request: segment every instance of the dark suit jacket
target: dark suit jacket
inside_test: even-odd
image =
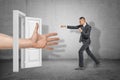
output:
[[[90,43],[90,38],[91,26],[87,24],[86,25],[84,28],[82,25],[73,26],[69,26],[68,24],[67,28],[70,29],[77,29],[81,28],[82,30],[80,37],[79,42],[88,43]]]

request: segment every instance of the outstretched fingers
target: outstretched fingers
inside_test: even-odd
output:
[[[45,47],[45,49],[49,50],[53,50],[55,48],[50,47],[46,46],[48,47]]]
[[[46,37],[50,37],[55,36],[58,34],[54,32],[55,33],[50,33],[46,34]]]
[[[45,49],[49,50],[53,50],[55,48],[49,47],[52,46],[57,45],[58,44],[58,40],[60,40],[59,37],[52,37],[57,35],[58,34],[54,32],[55,33],[49,33],[45,35],[47,38],[47,44],[45,48]]]
[[[56,45],[59,43],[57,42],[49,42],[48,41],[47,46],[51,46]]]
[[[59,37],[54,37],[56,38],[47,38],[47,40],[48,42],[52,41],[56,41],[60,40]]]

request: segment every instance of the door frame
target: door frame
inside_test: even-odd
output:
[[[13,10],[13,72],[19,72],[19,16],[25,17],[26,15],[26,14],[18,10]],[[21,26],[21,29],[23,29],[23,26]],[[20,36],[23,37],[23,35]],[[21,67],[22,67],[23,65]],[[22,30],[21,30],[22,31]],[[21,61],[22,62],[22,61]]]

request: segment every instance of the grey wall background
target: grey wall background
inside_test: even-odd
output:
[[[78,51],[81,45],[78,41],[79,39],[79,34],[78,30],[70,30],[62,29],[58,26],[61,24],[76,25],[80,24],[78,22],[79,17],[81,16],[85,16],[87,20],[88,23],[92,26],[92,30],[91,35],[92,42],[90,47],[94,54],[98,57],[104,59],[120,59],[120,47],[119,43],[120,39],[120,0],[0,0],[0,33],[2,33],[7,34],[12,36],[12,10],[17,9],[27,14],[27,16],[36,17],[42,18],[43,26],[43,33],[54,32],[58,32],[58,36],[62,39],[61,40],[58,46],[56,46],[54,51],[47,51],[43,50],[43,59],[74,59],[78,58]],[[12,57],[12,50],[0,50],[0,59],[11,59]],[[85,52],[85,56],[86,58],[88,57]]]

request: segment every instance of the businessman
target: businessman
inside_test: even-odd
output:
[[[89,56],[93,59],[97,67],[100,63],[93,54],[90,50],[89,47],[91,42],[90,35],[91,30],[91,26],[89,25],[88,24],[86,21],[85,17],[80,17],[79,20],[80,25],[75,26],[71,26],[67,25],[68,26],[64,25],[61,25],[61,28],[75,29],[79,29],[80,33],[81,33],[79,42],[82,42],[83,44],[79,50],[79,67],[74,69],[77,70],[84,70],[85,69],[84,65],[83,52],[86,51]]]

